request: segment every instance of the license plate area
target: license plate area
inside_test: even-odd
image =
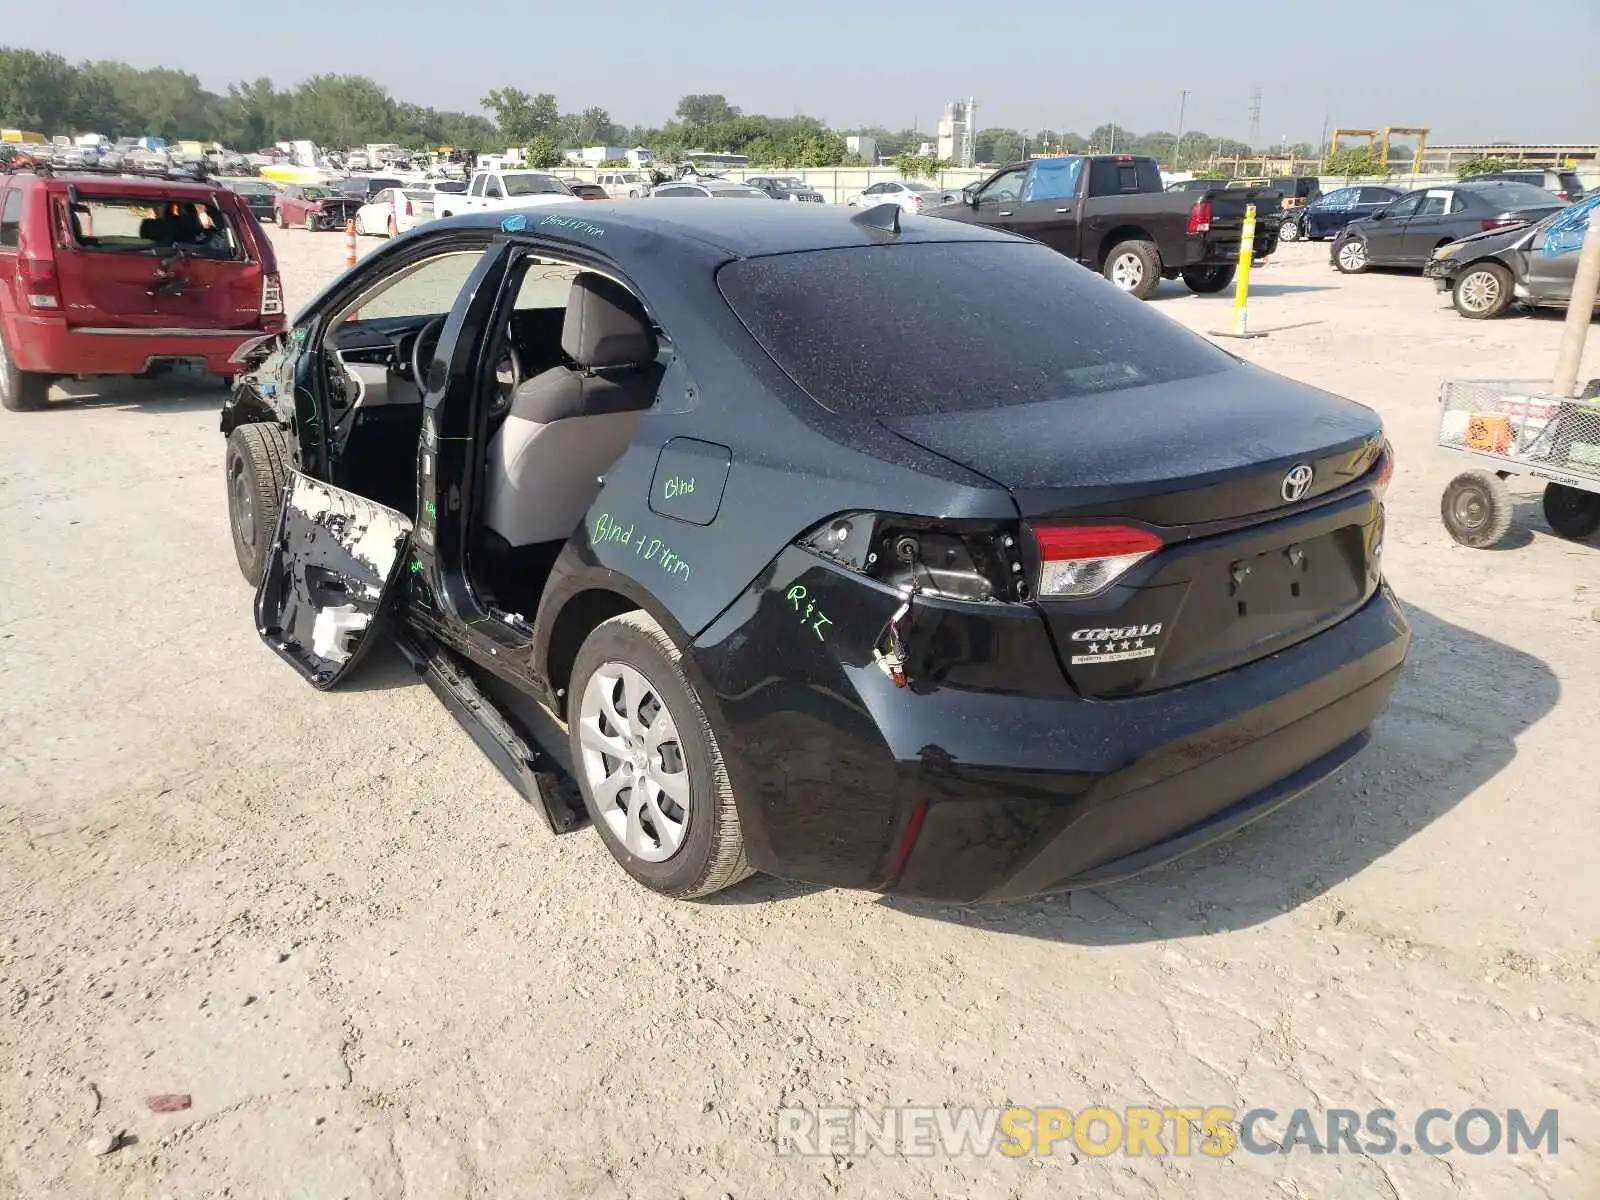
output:
[[[1226,605],[1234,622],[1257,626],[1260,634],[1273,632],[1287,624],[1283,619],[1322,612],[1359,599],[1364,578],[1362,567],[1362,532],[1359,527],[1351,526],[1302,541],[1292,542],[1270,551],[1233,560],[1227,566],[1223,583]]]

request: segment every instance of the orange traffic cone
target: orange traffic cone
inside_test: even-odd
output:
[[[357,261],[357,241],[354,220],[349,220],[346,226],[346,266],[350,267],[355,265]]]

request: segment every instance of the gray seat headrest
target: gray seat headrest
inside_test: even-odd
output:
[[[595,369],[645,364],[653,360],[657,352],[657,341],[641,304],[625,287],[606,277],[592,272],[582,272],[572,279],[562,332],[562,349],[582,367]]]

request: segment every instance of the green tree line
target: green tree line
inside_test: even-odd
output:
[[[554,94],[507,87],[491,90],[480,101],[495,119],[398,101],[379,83],[360,75],[318,75],[285,89],[264,78],[230,84],[223,93],[208,91],[192,74],[165,68],[142,70],[114,61],[71,63],[58,55],[0,46],[0,124],[53,134],[86,132],[217,141],[246,151],[282,140],[308,139],[334,149],[388,141],[411,147],[451,145],[482,151],[525,145],[534,161],[559,162],[561,149],[586,145],[645,146],[671,161],[691,148],[745,154],[758,165],[794,168],[865,164],[847,152],[845,138],[811,116],[777,117],[746,113],[719,94],[690,94],[679,99],[673,119],[657,127],[618,125],[601,106],[563,114]],[[1156,157],[1169,167],[1174,165],[1174,134],[1164,131],[1138,133],[1107,123],[1083,135],[1074,132],[988,127],[976,134],[976,160],[996,164],[1039,152],[1115,151]],[[1244,143],[1194,130],[1183,134],[1177,164],[1196,169],[1215,156],[1251,153]],[[920,130],[861,127],[845,132],[873,136],[881,159],[913,155],[934,136]]]

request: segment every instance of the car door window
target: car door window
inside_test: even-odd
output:
[[[485,184],[483,194],[485,198],[503,198],[503,193],[499,181],[493,178],[489,178]]]
[[[12,187],[6,193],[3,210],[0,210],[0,248],[16,248],[20,241],[20,225],[22,206],[22,193],[20,187]]]
[[[1366,187],[1358,189],[1341,189],[1341,193],[1346,192],[1354,193],[1359,191],[1359,203],[1366,205],[1377,205],[1384,204],[1395,198],[1394,193],[1386,189],[1371,187]]]
[[[565,309],[570,293],[571,282],[581,271],[580,267],[553,259],[529,257],[513,308],[520,311],[535,309]]]
[[[1004,172],[989,182],[979,194],[980,203],[987,202],[1015,202],[1019,197],[1028,168],[1023,167]]]
[[[1448,214],[1450,207],[1451,193],[1443,192],[1430,192],[1424,196],[1421,204],[1417,207],[1415,215],[1419,217],[1440,217]]]
[[[1416,214],[1424,199],[1424,194],[1419,192],[1408,196],[1390,205],[1383,211],[1386,218],[1405,218]]]
[[[482,196],[485,182],[485,176],[479,175],[473,181],[471,185],[470,192],[471,196]]]
[[[349,314],[358,313],[360,321],[383,320],[440,315],[451,311],[460,292],[484,253],[481,248],[447,253],[424,259],[382,279],[348,305],[333,323],[334,329],[353,318]]]

